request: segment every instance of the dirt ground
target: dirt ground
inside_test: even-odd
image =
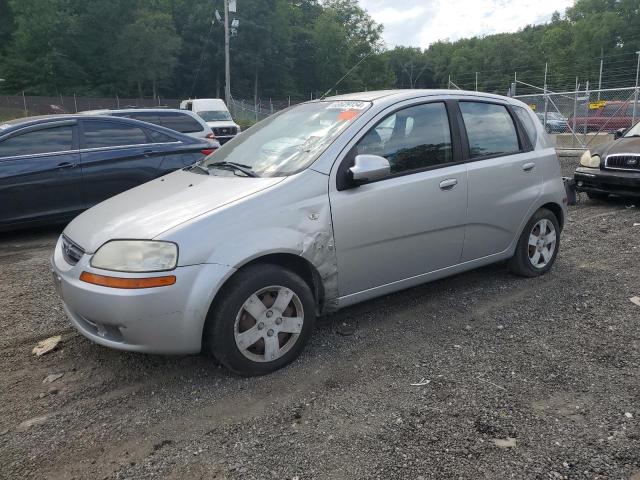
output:
[[[163,357],[119,352],[95,345],[70,328],[51,284],[48,259],[60,230],[52,229],[6,234],[0,238],[0,448],[0,478],[97,479],[103,478],[232,479],[391,479],[640,479],[640,308],[628,299],[640,293],[640,206],[631,209],[624,201],[594,202],[584,198],[570,210],[557,263],[548,275],[532,280],[512,276],[503,265],[495,265],[354,306],[322,320],[301,359],[282,371],[260,378],[239,378],[216,366],[205,356]],[[63,337],[58,349],[40,358],[30,352],[38,341],[58,333]],[[50,383],[42,383],[49,374],[64,374]]]

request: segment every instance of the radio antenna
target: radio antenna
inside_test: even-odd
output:
[[[356,68],[370,56],[376,51],[373,48],[370,52],[361,59],[350,69],[330,88],[321,96],[319,100],[322,100],[333,90]]]

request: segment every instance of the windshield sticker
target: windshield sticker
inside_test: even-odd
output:
[[[343,121],[349,121],[353,119],[358,116],[360,112],[356,110],[347,110],[340,112],[338,116],[338,120]]]
[[[351,110],[364,110],[368,106],[368,102],[354,101],[337,101],[330,104],[327,108],[328,109]]]

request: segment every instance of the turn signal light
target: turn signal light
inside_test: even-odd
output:
[[[172,285],[176,283],[176,277],[172,275],[170,276],[131,278],[115,277],[99,275],[83,271],[80,276],[80,280],[92,284],[111,288],[130,289],[152,288]]]

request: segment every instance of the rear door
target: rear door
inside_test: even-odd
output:
[[[157,177],[168,145],[177,141],[167,136],[121,120],[112,118],[103,120],[90,119],[81,121],[81,165],[83,180],[83,193],[86,206],[89,207],[119,193],[139,185]]]
[[[533,149],[532,143],[516,119],[515,114],[509,105],[495,102],[459,100],[459,118],[467,158],[468,190],[468,224],[466,228],[462,260],[467,261],[481,258],[506,250],[517,235],[523,222],[532,214],[531,210],[542,189],[542,178],[538,155]]]
[[[76,120],[67,120],[47,123],[25,128],[0,139],[0,223],[7,224],[40,220],[46,218],[64,218],[72,216],[82,210],[84,206],[81,193],[81,174],[79,166],[80,157],[78,149]]]

